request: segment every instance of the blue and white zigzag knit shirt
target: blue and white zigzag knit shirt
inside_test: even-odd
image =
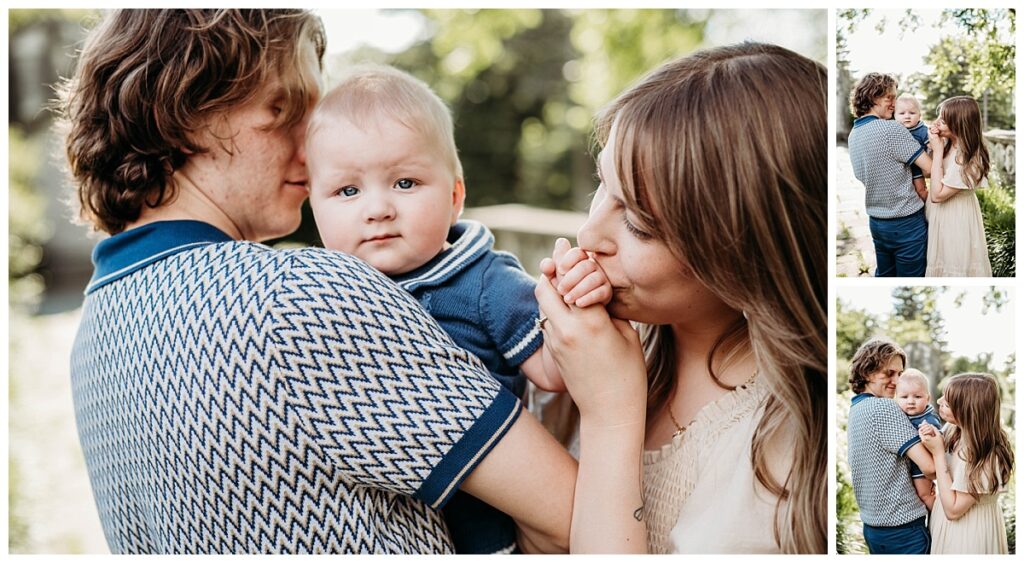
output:
[[[361,262],[339,253],[316,249],[275,251],[259,244],[235,242],[209,225],[192,221],[169,221],[136,228],[101,242],[94,255],[96,273],[89,287],[71,361],[73,393],[79,434],[106,538],[114,553],[447,553],[452,547],[438,510],[513,422],[521,409],[517,399],[496,383],[474,356],[457,347],[407,293]]]

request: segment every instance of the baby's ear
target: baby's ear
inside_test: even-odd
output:
[[[454,225],[463,211],[465,198],[465,191],[464,180],[457,176],[453,188],[453,199],[451,219],[451,224]]]

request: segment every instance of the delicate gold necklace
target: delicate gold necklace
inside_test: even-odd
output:
[[[668,406],[668,413],[673,424],[677,428],[673,435],[673,439],[683,434],[693,421],[684,426],[680,424],[674,415],[672,408],[671,401]],[[749,379],[741,385],[734,387],[730,393],[738,389],[746,389],[754,380],[758,374],[758,370],[755,370]]]
[[[668,412],[671,420],[677,430],[673,435],[673,438],[677,437],[682,434],[683,434],[687,427],[685,427],[679,424],[672,411],[671,404],[668,410]]]

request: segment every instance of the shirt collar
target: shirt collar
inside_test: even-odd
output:
[[[872,394],[867,392],[863,392],[858,394],[853,397],[851,401],[851,405],[855,405],[861,401],[868,398],[875,398],[876,396]]]
[[[915,415],[912,415],[909,417],[913,420],[925,417],[935,412],[931,404],[928,404],[925,410],[920,413]]]
[[[872,121],[881,119],[877,116],[869,114],[856,119],[853,124],[854,128],[864,125]]]
[[[84,293],[89,294],[107,284],[117,280],[157,261],[193,247],[209,244],[232,241],[230,236],[209,224],[192,220],[176,220],[151,223],[119,233],[98,243],[92,253],[94,273]]]
[[[422,286],[440,285],[462,270],[467,265],[475,261],[493,247],[494,238],[491,232],[481,223],[469,220],[460,220],[449,230],[448,241],[451,246],[420,267],[410,272],[392,278],[408,292]]]

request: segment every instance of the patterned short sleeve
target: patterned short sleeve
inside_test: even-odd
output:
[[[337,252],[308,249],[294,252],[288,274],[275,300],[281,324],[275,328],[277,360],[293,394],[294,410],[312,440],[345,477],[357,483],[413,496],[438,509],[513,423],[521,409],[517,399],[498,385],[476,357],[458,347],[408,293],[362,262]]]
[[[887,128],[887,144],[893,158],[900,162],[908,165],[914,162],[924,149],[921,145],[906,128],[893,122],[893,124]]]
[[[519,366],[543,345],[543,335],[534,323],[539,313],[539,307],[534,294],[535,282],[523,269],[515,257],[506,253],[496,253],[484,274],[480,306],[485,328],[506,361],[513,366]]]
[[[904,456],[908,450],[921,441],[918,433],[909,419],[898,407],[893,400],[877,400],[875,405],[871,422],[873,426],[873,432],[884,450],[899,456]]]

